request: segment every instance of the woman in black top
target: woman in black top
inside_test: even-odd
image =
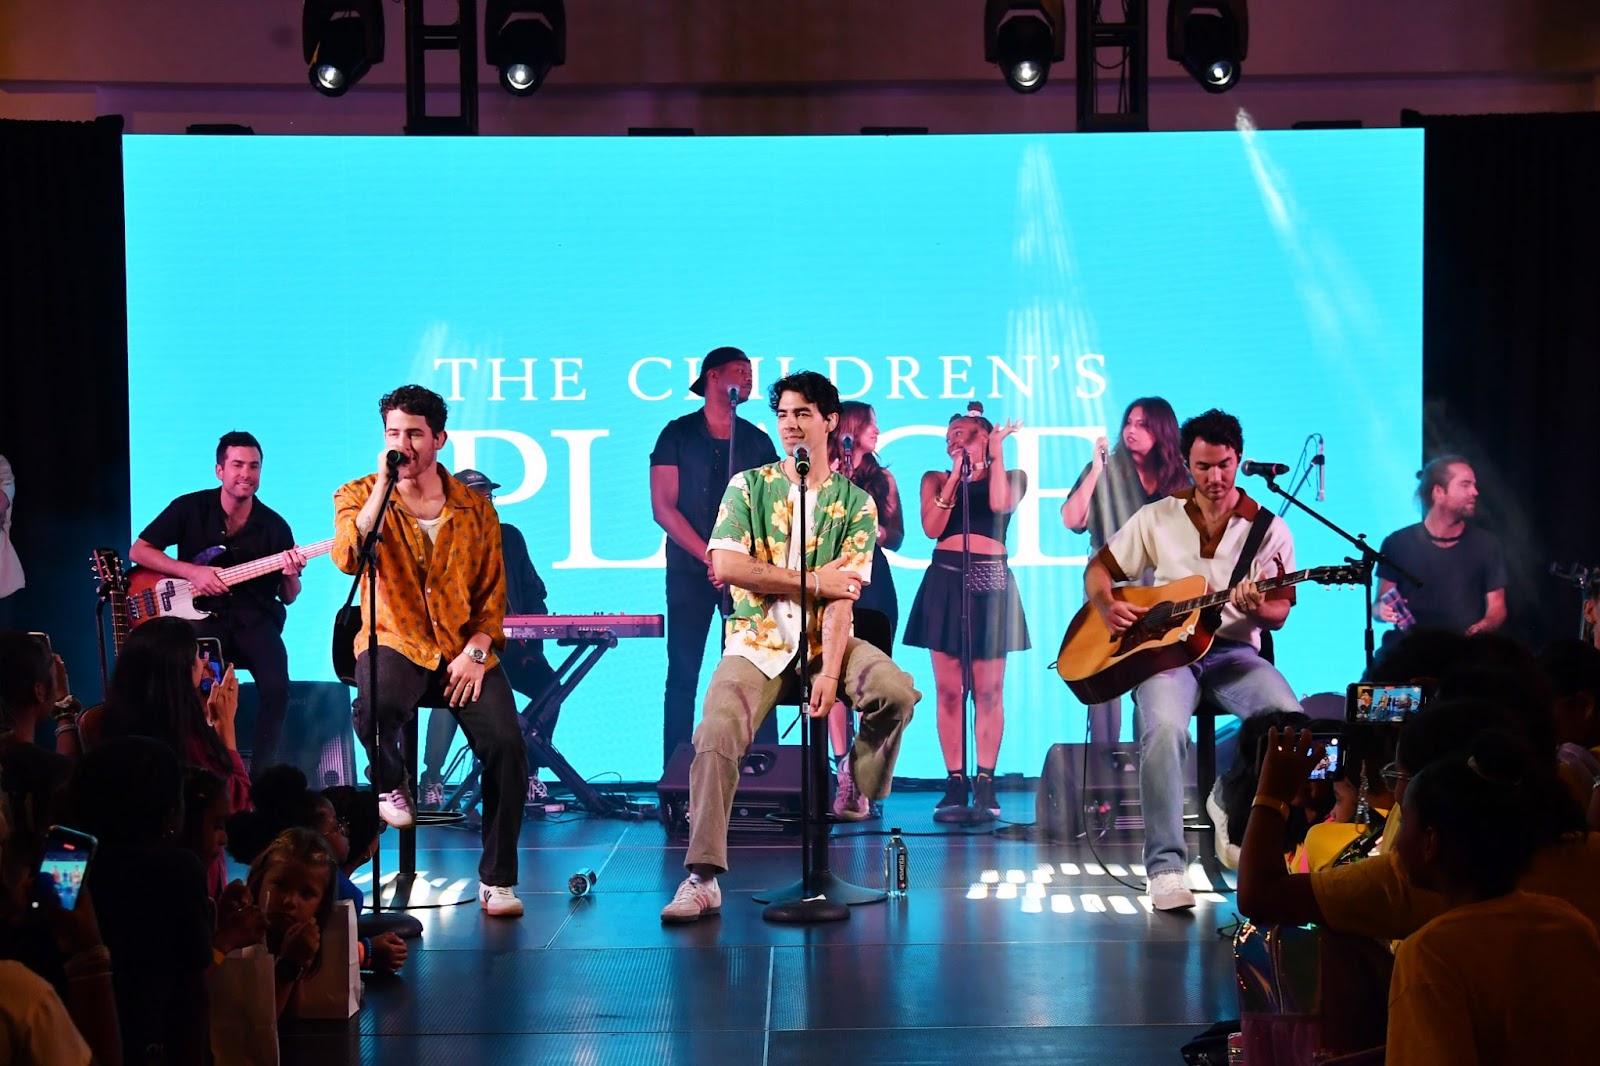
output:
[[[1031,647],[1021,601],[1006,560],[1005,535],[1010,518],[1027,490],[1026,474],[1004,469],[1003,443],[1021,424],[1010,421],[997,428],[983,416],[981,403],[971,403],[967,414],[953,417],[947,431],[947,449],[953,460],[950,471],[927,471],[921,480],[921,519],[924,532],[935,540],[935,550],[910,613],[904,643],[931,650],[936,683],[940,742],[949,775],[938,807],[966,805],[969,785],[962,772],[962,653],[965,634],[962,617],[962,558],[964,522],[968,530],[971,646],[976,729],[977,773],[971,784],[972,805],[1000,814],[993,779],[1004,725],[1003,688],[1006,653]],[[966,490],[970,511],[963,505],[963,455],[971,467]]]
[[[842,402],[838,427],[829,440],[830,466],[870,494],[878,510],[878,531],[869,582],[854,605],[854,635],[891,656],[898,619],[898,601],[885,551],[899,549],[904,539],[903,510],[895,478],[880,462],[875,450],[879,432],[873,407],[861,401]],[[842,820],[857,821],[867,817],[871,807],[866,797],[856,789],[847,763],[840,761],[833,810]],[[847,722],[844,704],[836,702],[829,719],[830,742],[836,761],[842,760],[847,749]],[[851,442],[848,451],[843,445],[847,439]]]

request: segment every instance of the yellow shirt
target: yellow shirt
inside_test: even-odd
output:
[[[1506,896],[1449,910],[1406,940],[1398,950],[1390,988],[1386,1066],[1497,1064],[1576,1064],[1600,1059],[1600,932],[1570,904],[1550,897],[1515,891]]]
[[[1445,901],[1438,894],[1414,887],[1400,872],[1391,852],[1343,866],[1311,873],[1311,886],[1326,927],[1332,931],[1389,940],[1403,940],[1446,911]],[[1552,896],[1570,903],[1593,924],[1600,928],[1600,833],[1592,833],[1540,849],[1518,887],[1524,892]]]
[[[506,611],[506,590],[499,518],[491,502],[449,475],[441,465],[438,469],[446,494],[442,520],[431,543],[419,522],[392,497],[386,512],[378,550],[377,609],[378,644],[396,650],[417,665],[432,669],[447,664],[461,653],[474,632],[487,634],[494,650],[504,648],[503,622]],[[361,537],[355,519],[371,495],[376,474],[343,485],[335,494],[335,536],[331,556],[337,568],[352,575],[357,567]],[[361,588],[363,626],[355,648],[358,657],[366,649],[372,617],[364,578]],[[498,662],[492,651],[487,661],[490,668]]]

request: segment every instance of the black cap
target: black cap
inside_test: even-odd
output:
[[[691,392],[701,396],[705,395],[706,376],[709,371],[728,364],[739,361],[749,362],[749,357],[741,350],[735,347],[719,347],[709,352],[702,362],[702,369],[700,374],[690,387]]]

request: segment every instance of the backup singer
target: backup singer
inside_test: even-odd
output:
[[[660,916],[664,923],[692,922],[720,911],[721,893],[716,876],[728,868],[727,829],[739,776],[739,763],[759,726],[780,700],[796,692],[796,658],[806,654],[812,680],[808,714],[825,717],[842,691],[862,716],[848,766],[858,787],[870,799],[888,795],[903,731],[920,696],[908,675],[872,645],[851,635],[853,607],[870,576],[878,519],[871,496],[828,467],[823,458],[840,412],[837,390],[825,376],[803,370],[773,384],[769,398],[786,452],[803,444],[815,458],[804,481],[806,530],[798,537],[792,528],[803,487],[793,458],[742,472],[726,490],[707,546],[715,578],[731,587],[734,610],[726,625],[725,652],[706,691],[690,774],[691,835],[685,864],[690,872]],[[806,618],[800,618],[801,581],[806,582]]]
[[[1004,726],[1003,688],[1006,654],[1032,647],[1025,618],[1004,542],[1010,518],[1027,491],[1026,472],[1005,470],[1003,443],[1021,424],[1010,421],[997,428],[983,416],[981,404],[973,402],[965,415],[952,416],[947,431],[947,450],[953,459],[950,472],[926,471],[921,480],[921,521],[924,532],[937,543],[913,604],[904,639],[906,645],[930,649],[937,688],[938,732],[948,774],[938,807],[967,805],[970,785],[963,772],[962,595],[963,455],[970,461],[969,571],[971,639],[977,773],[970,787],[972,805],[1000,815],[993,779]]]
[[[246,431],[224,433],[217,444],[215,473],[221,487],[177,496],[139,535],[129,550],[130,561],[158,573],[188,581],[196,592],[196,606],[213,614],[193,623],[197,636],[218,638],[225,660],[250,671],[260,700],[250,765],[255,773],[274,763],[288,704],[289,672],[282,634],[287,607],[301,592],[300,574],[306,564],[286,520],[258,499],[263,454],[259,441]],[[282,574],[270,574],[229,587],[222,582],[218,562],[237,565],[282,552],[289,553]],[[165,552],[173,544],[178,548],[176,560]]]
[[[669,422],[659,436],[650,457],[650,484],[653,519],[666,531],[667,671],[663,707],[663,767],[680,744],[689,741],[694,727],[695,696],[704,658],[708,629],[723,594],[709,563],[706,546],[729,475],[729,440],[733,436],[733,470],[740,471],[777,461],[777,455],[770,438],[752,423],[737,417],[728,390],[733,389],[742,403],[752,390],[752,365],[743,350],[723,346],[708,353],[690,391],[705,398],[702,409]]]
[[[1133,690],[1139,712],[1140,792],[1145,831],[1143,855],[1152,907],[1168,911],[1192,907],[1196,901],[1185,883],[1187,855],[1181,822],[1189,721],[1203,696],[1241,718],[1272,711],[1301,712],[1301,707],[1287,681],[1260,653],[1262,631],[1282,628],[1295,599],[1292,586],[1262,594],[1255,579],[1269,570],[1279,574],[1293,568],[1293,539],[1285,521],[1273,516],[1245,577],[1233,590],[1208,653],[1196,663],[1156,674]],[[1086,566],[1085,592],[1113,634],[1125,632],[1147,609],[1112,598],[1113,584],[1150,570],[1159,585],[1199,573],[1214,590],[1227,587],[1260,506],[1236,485],[1243,430],[1235,417],[1214,409],[1183,423],[1179,440],[1194,486],[1140,509]]]
[[[870,494],[878,511],[876,544],[879,550],[873,553],[871,576],[854,608],[855,633],[890,657],[898,621],[898,601],[885,550],[898,550],[904,539],[903,513],[897,484],[891,472],[880,463],[876,450],[879,432],[872,406],[858,401],[841,402],[839,428],[830,438],[830,466]],[[836,702],[829,717],[829,736],[839,776],[832,811],[845,821],[862,821],[870,812],[870,804],[855,786],[846,763],[848,712],[842,702]],[[843,446],[846,438],[852,443],[848,450]]]
[[[1124,411],[1117,446],[1108,452],[1106,438],[1096,440],[1093,458],[1078,477],[1060,511],[1064,525],[1074,533],[1088,532],[1091,553],[1098,552],[1138,509],[1192,485],[1180,449],[1179,427],[1172,406],[1161,397],[1136,398]],[[1088,707],[1091,742],[1098,751],[1108,754],[1121,738],[1121,697]],[[1148,584],[1147,575],[1140,575],[1137,583]]]
[[[344,573],[356,573],[362,539],[383,519],[377,554],[377,603],[369,603],[362,582],[362,629],[356,640],[359,707],[355,729],[368,752],[383,819],[398,829],[415,825],[414,801],[400,749],[402,729],[427,695],[441,692],[484,770],[479,904],[490,916],[520,917],[524,907],[512,890],[517,881],[517,847],[525,795],[525,747],[509,682],[496,654],[503,647],[506,586],[499,520],[490,501],[449,475],[435,457],[446,440],[447,407],[441,396],[418,385],[406,385],[379,400],[385,446],[376,473],[345,484],[335,494],[334,562]],[[369,630],[377,625],[378,704],[373,703],[367,650]],[[397,480],[386,512],[379,516],[380,504],[391,476]],[[389,450],[400,452],[404,460],[391,475],[385,458]],[[374,714],[380,728],[379,745],[373,745]]]
[[[1421,586],[1383,562],[1377,568],[1379,585],[1372,613],[1379,620],[1393,624],[1401,620],[1400,612],[1383,598],[1397,588],[1416,625],[1442,628],[1469,635],[1498,628],[1506,619],[1505,589],[1507,577],[1503,551],[1494,535],[1466,521],[1476,514],[1478,491],[1474,468],[1460,455],[1444,455],[1430,461],[1418,475],[1417,501],[1424,511],[1424,520],[1386,536],[1380,550],[1398,566],[1421,579]],[[1390,646],[1398,629],[1385,633],[1384,646]]]

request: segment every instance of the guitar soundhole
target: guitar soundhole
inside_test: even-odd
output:
[[[1171,602],[1163,602],[1152,606],[1142,618],[1121,635],[1115,655],[1119,656],[1127,654],[1143,644],[1159,640],[1172,630],[1179,627],[1186,616],[1174,617]]]

